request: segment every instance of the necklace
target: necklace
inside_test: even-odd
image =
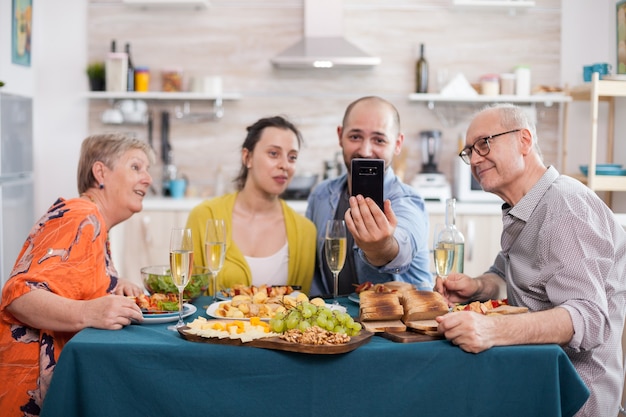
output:
[[[90,195],[86,193],[81,193],[80,196],[83,197],[87,197],[91,202],[95,204],[96,202],[94,198]]]

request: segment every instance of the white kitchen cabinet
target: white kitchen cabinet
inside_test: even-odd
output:
[[[110,238],[113,261],[120,277],[128,279],[143,287],[140,270],[143,267],[153,265],[169,265],[169,248],[170,232],[173,227],[185,227],[188,211],[167,210],[159,211],[150,210],[134,214],[131,218],[110,230]]]
[[[487,213],[483,214],[457,214],[456,219],[456,226],[463,234],[465,238],[465,248],[464,273],[474,277],[484,273],[492,264],[496,256],[500,250],[500,238],[502,230],[502,222],[500,214]],[[430,214],[429,248],[432,248],[434,226],[438,223],[445,224],[445,214]],[[434,260],[431,258],[431,270],[435,272],[434,265]]]

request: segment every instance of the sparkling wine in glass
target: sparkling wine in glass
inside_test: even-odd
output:
[[[445,225],[437,224],[434,229],[433,242],[433,249],[435,269],[438,276],[445,280],[451,271],[454,265],[455,247],[455,237],[453,231],[449,230]]]
[[[183,317],[183,292],[189,281],[192,272],[193,264],[193,248],[192,233],[191,229],[178,229],[176,228],[171,230],[170,247],[170,268],[172,281],[179,291],[179,316],[177,324],[167,328],[171,330],[175,330],[179,327],[184,326]]]
[[[333,293],[334,303],[338,305],[338,276],[344,265],[347,251],[347,239],[345,222],[342,220],[328,220],[326,225],[325,242],[325,254],[327,263],[329,268],[333,274]]]
[[[226,227],[224,219],[209,219],[207,222],[205,238],[204,242],[207,261],[207,266],[211,273],[212,277],[212,288],[213,302],[217,302],[217,293],[219,289],[217,283],[217,276],[223,265],[225,257],[226,245]]]

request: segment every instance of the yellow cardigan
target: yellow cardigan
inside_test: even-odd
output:
[[[194,245],[194,265],[207,266],[204,244],[207,220],[211,218],[218,218],[226,220],[227,236],[226,254],[223,268],[218,275],[218,288],[230,288],[235,284],[252,285],[252,276],[249,266],[240,250],[232,240],[232,214],[237,193],[236,192],[204,201],[192,209],[188,217],[186,227],[192,229]],[[286,229],[288,245],[288,278],[287,285],[301,286],[304,293],[309,294],[315,266],[316,248],[316,227],[310,220],[294,211],[285,201],[281,200]]]

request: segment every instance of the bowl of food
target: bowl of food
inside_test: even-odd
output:
[[[178,294],[178,290],[172,281],[170,269],[169,265],[155,265],[141,268],[142,279],[145,287],[150,294],[161,293],[174,293]],[[209,284],[210,272],[207,267],[194,266],[190,280],[183,293],[183,298],[192,300],[204,294],[207,289]]]

